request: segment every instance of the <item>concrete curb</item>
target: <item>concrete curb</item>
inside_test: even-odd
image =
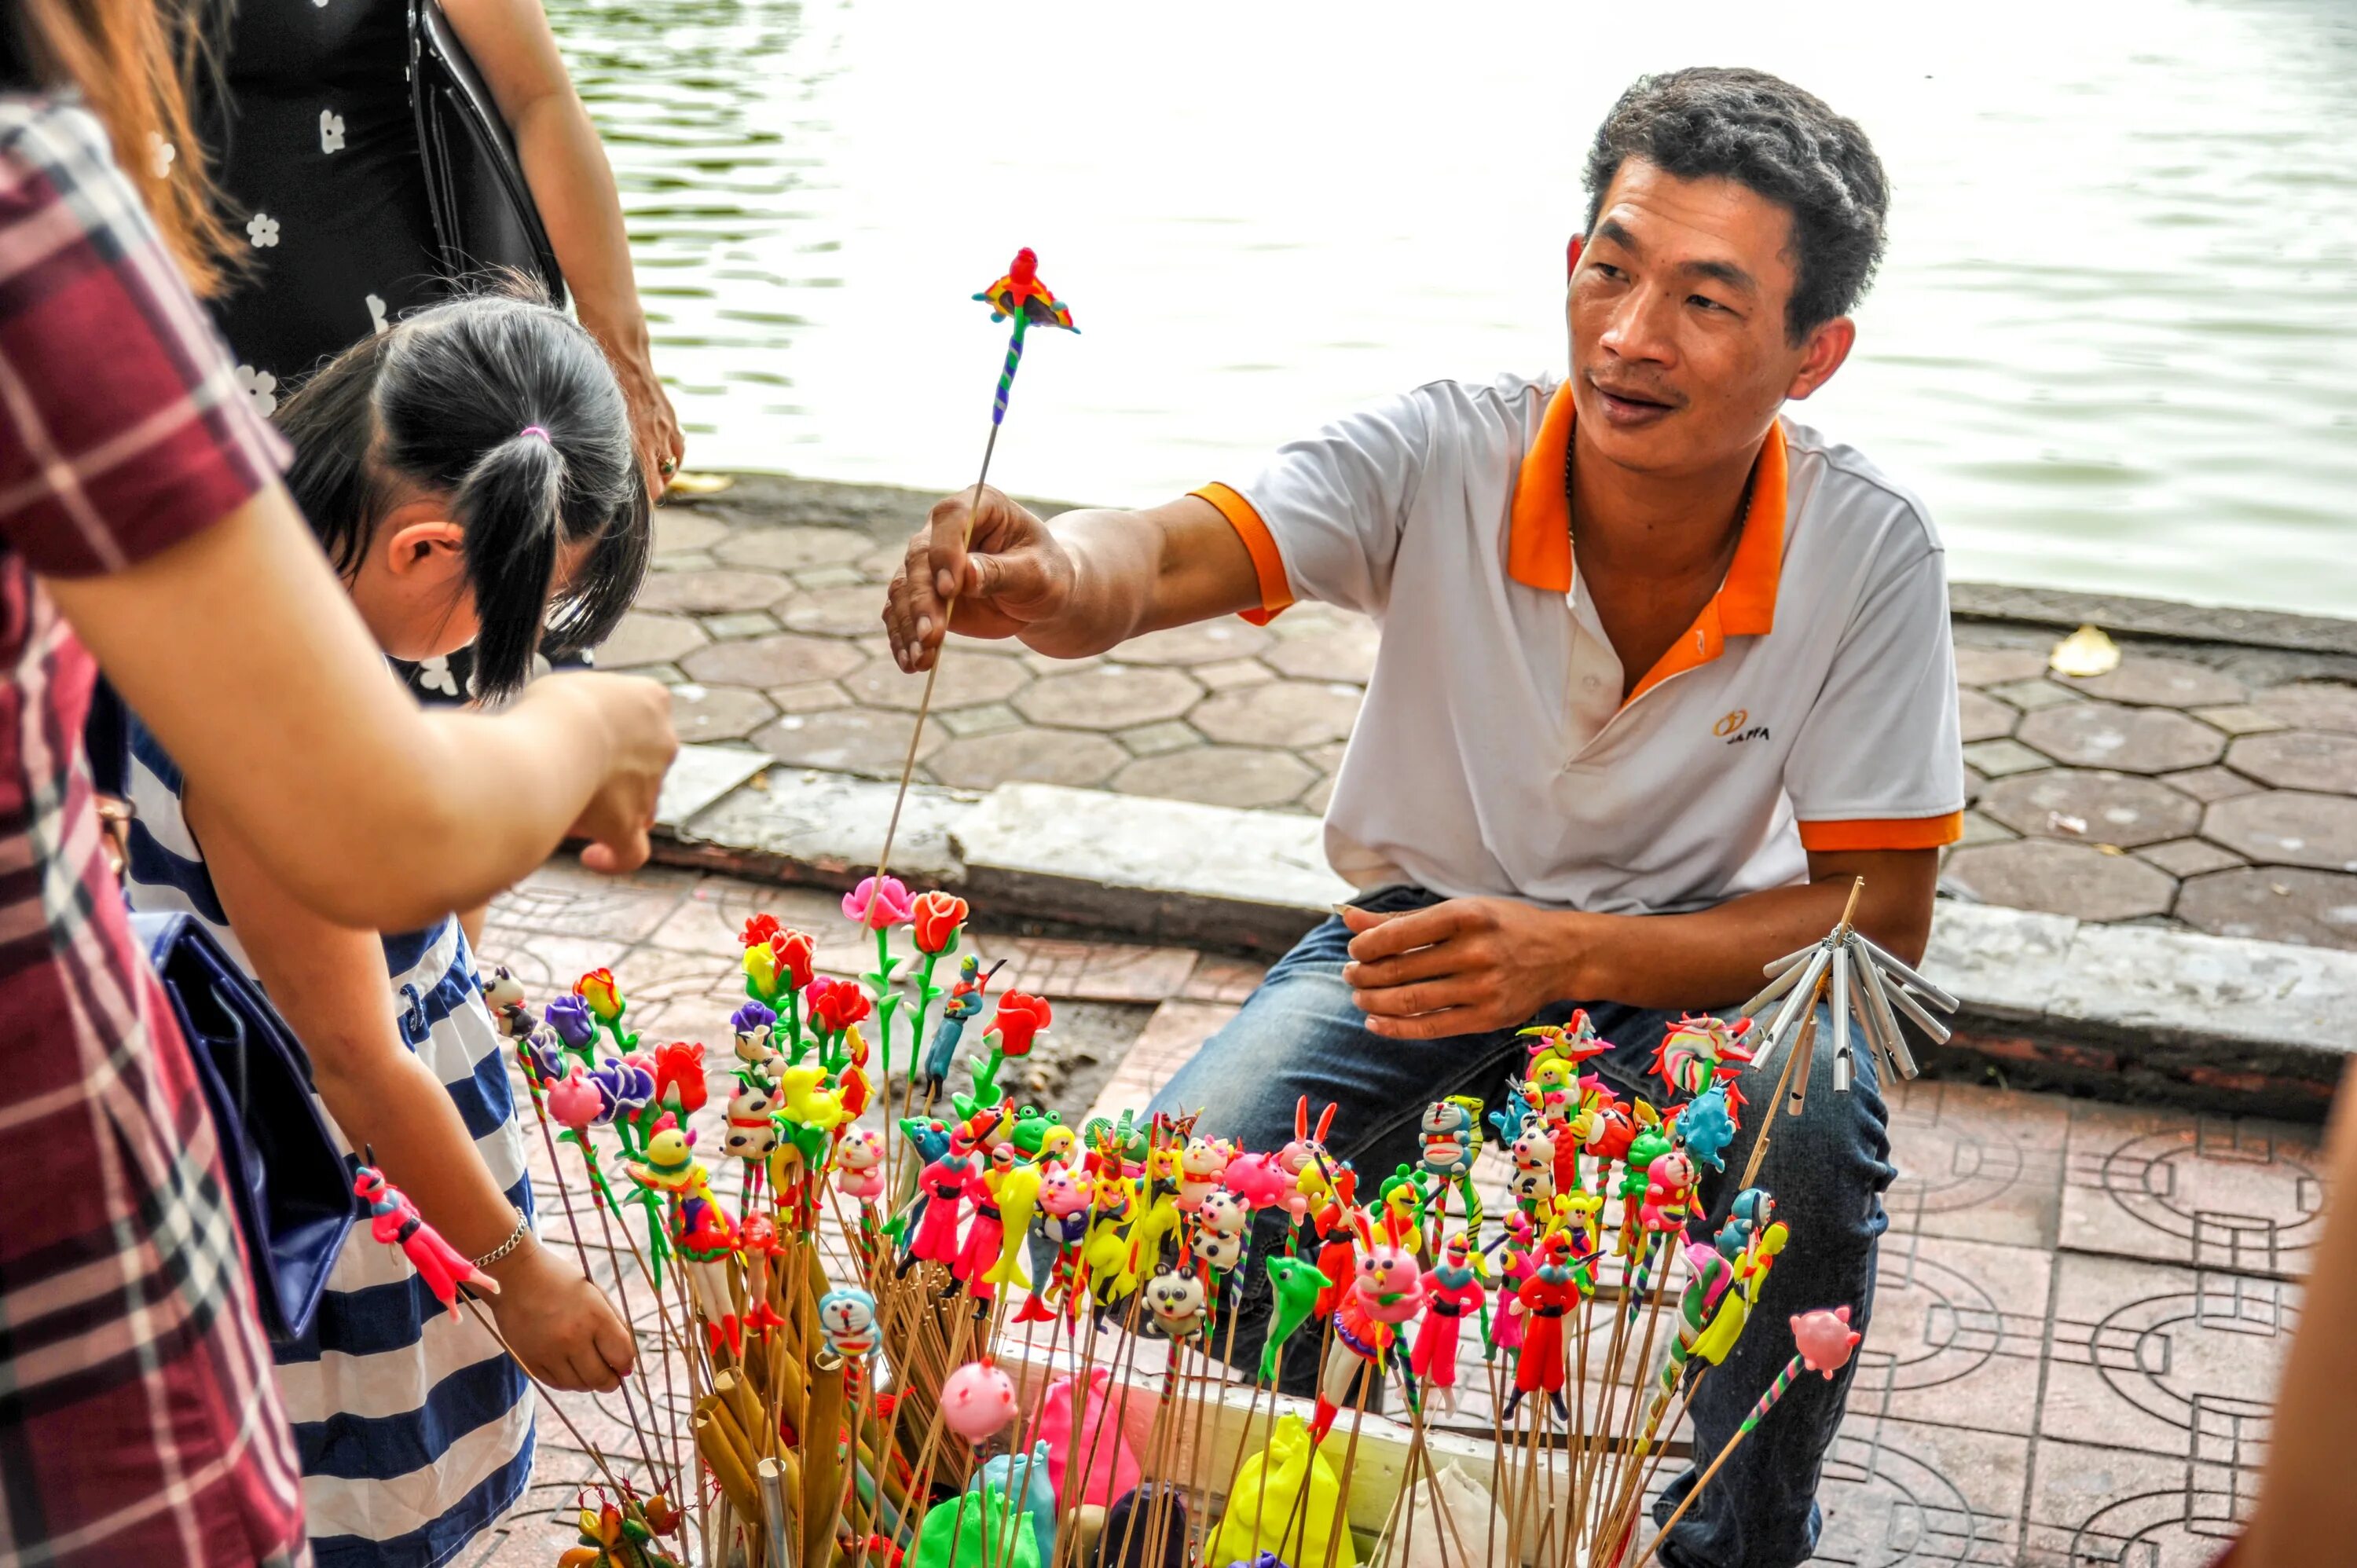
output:
[[[1943,900],[1923,970],[1963,1001],[1957,1035],[1948,1047],[1918,1050],[1932,1070],[1978,1077],[1994,1068],[2014,1084],[2061,1087],[2112,1099],[2163,1100],[2234,1112],[2319,1118],[2357,1045],[2357,953],[2149,929],[2086,924],[2063,917]],[[1315,819],[1037,784],[1009,784],[983,794],[923,786],[910,789],[890,863],[899,873],[982,902],[997,917],[1261,955],[1281,951],[1351,890],[1326,865]],[[656,855],[665,862],[801,884],[847,887],[874,866],[895,790],[889,782],[785,767],[741,748],[688,746],[665,791]]]

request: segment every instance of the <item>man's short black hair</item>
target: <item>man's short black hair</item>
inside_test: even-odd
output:
[[[1770,73],[1747,69],[1694,68],[1640,79],[1622,94],[1598,131],[1585,167],[1588,231],[1595,227],[1605,193],[1626,159],[1639,157],[1680,178],[1730,177],[1791,211],[1797,280],[1787,308],[1787,335],[1796,343],[1817,326],[1855,308],[1883,255],[1889,193],[1886,173],[1862,129],[1815,97]]]

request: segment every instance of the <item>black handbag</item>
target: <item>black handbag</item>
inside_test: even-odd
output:
[[[412,103],[425,171],[428,205],[446,276],[457,279],[496,269],[511,269],[531,277],[545,290],[552,304],[564,306],[565,284],[502,115],[436,0],[411,0],[409,14],[409,64]]]
[[[351,1175],[312,1098],[307,1058],[274,1008],[197,918],[185,913],[133,914],[133,933],[145,949],[188,1046],[212,1115],[231,1205],[244,1232],[258,1314],[273,1341],[292,1342],[307,1330],[358,1212]]]

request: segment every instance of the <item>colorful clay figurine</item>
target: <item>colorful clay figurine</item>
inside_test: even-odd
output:
[[[985,1190],[1001,1219],[1002,1233],[996,1256],[984,1274],[975,1294],[986,1297],[990,1287],[1002,1284],[1028,1292],[1032,1285],[1021,1262],[1034,1220],[1044,1177],[1039,1166],[1016,1159],[1011,1146],[1002,1145],[998,1153],[1008,1156],[1004,1167],[997,1165],[983,1177]],[[973,1251],[974,1244],[970,1237],[967,1251]]]
[[[1178,1159],[1180,1174],[1177,1202],[1181,1211],[1194,1212],[1219,1187],[1225,1170],[1237,1152],[1235,1145],[1219,1138],[1199,1134],[1189,1138]]]
[[[878,1342],[874,1298],[866,1290],[851,1286],[840,1286],[828,1291],[815,1305],[820,1331],[830,1349],[849,1360],[875,1351]]]
[[[977,1162],[975,1176],[967,1191],[974,1205],[973,1216],[951,1271],[977,1299],[988,1300],[994,1292],[987,1276],[998,1259],[1006,1230],[997,1200],[998,1188],[994,1177],[1014,1168],[1014,1151],[1002,1145],[985,1166]]]
[[[996,964],[988,976],[981,972],[979,956],[970,951],[959,960],[959,977],[942,1002],[941,1016],[927,1051],[914,1077],[917,1082],[934,1088],[945,1083],[967,1022],[981,1014],[989,980],[998,970]]]
[[[1738,1128],[1728,1101],[1728,1087],[1714,1084],[1683,1108],[1675,1121],[1676,1138],[1695,1161],[1716,1171],[1724,1170],[1724,1156]]]
[[[379,1243],[399,1247],[434,1295],[454,1318],[458,1316],[457,1290],[463,1284],[489,1294],[499,1294],[499,1283],[446,1241],[426,1223],[413,1203],[372,1165],[362,1164],[356,1166],[353,1191],[367,1206],[371,1216],[371,1235]]]
[[[1190,1247],[1195,1257],[1222,1276],[1238,1266],[1245,1248],[1251,1216],[1250,1207],[1234,1192],[1221,1187],[1207,1195],[1194,1212]]]
[[[1538,1266],[1531,1278],[1520,1284],[1511,1309],[1523,1319],[1523,1343],[1514,1375],[1514,1391],[1502,1413],[1511,1420],[1527,1392],[1544,1391],[1559,1418],[1569,1420],[1563,1396],[1567,1369],[1563,1318],[1577,1305],[1578,1295],[1573,1267],[1572,1240],[1560,1230],[1543,1240],[1538,1253]]]
[[[477,976],[477,983],[503,1036],[508,1038],[520,1040],[528,1037],[534,1026],[534,1022],[525,1005],[525,989],[506,966],[495,966],[490,978]]]
[[[1329,1131],[1339,1107],[1331,1102],[1322,1112],[1317,1125],[1316,1135],[1312,1137],[1308,1118],[1308,1099],[1305,1093],[1297,1105],[1296,1137],[1277,1154],[1277,1163],[1287,1174],[1298,1177],[1306,1168],[1315,1164],[1331,1164],[1331,1159],[1324,1141]]]
[[[1323,1439],[1363,1367],[1379,1378],[1401,1325],[1413,1317],[1423,1305],[1423,1276],[1413,1255],[1403,1246],[1375,1231],[1362,1215],[1354,1217],[1361,1251],[1350,1288],[1343,1294],[1333,1316],[1334,1341],[1322,1371],[1312,1432]]]
[[[922,1169],[918,1187],[926,1206],[901,1272],[920,1262],[933,1262],[952,1269],[957,1261],[959,1228],[964,1201],[981,1191],[970,1139],[962,1130],[950,1135],[948,1151]]]
[[[956,1369],[943,1382],[939,1399],[943,1425],[966,1441],[977,1444],[1011,1423],[1017,1412],[1017,1394],[1012,1380],[987,1357]]]
[[[1465,1231],[1451,1235],[1438,1261],[1424,1275],[1425,1316],[1410,1356],[1410,1371],[1437,1394],[1438,1402],[1451,1413],[1456,1412],[1457,1361],[1461,1319],[1480,1314],[1488,1294],[1480,1276],[1478,1254]]]
[[[868,1204],[882,1197],[885,1191],[884,1161],[886,1153],[882,1135],[871,1128],[854,1126],[845,1131],[835,1148],[836,1187],[844,1195]]]
[[[1206,1314],[1206,1293],[1202,1279],[1191,1273],[1178,1273],[1165,1264],[1143,1286],[1142,1298],[1152,1326],[1166,1338],[1175,1341],[1200,1333]]]
[[[748,1078],[726,1103],[723,1153],[748,1161],[764,1161],[778,1144],[777,1129],[771,1115],[776,1104],[772,1091],[757,1079]]]
[[[1309,1319],[1319,1293],[1332,1287],[1333,1282],[1305,1259],[1279,1254],[1266,1258],[1264,1264],[1272,1283],[1275,1303],[1263,1352],[1259,1373],[1264,1380],[1274,1380],[1277,1374],[1277,1362],[1286,1342]]]
[[[1742,1251],[1753,1234],[1773,1220],[1775,1200],[1764,1188],[1745,1188],[1731,1200],[1727,1216],[1715,1240],[1716,1247],[1723,1256],[1731,1259]]]

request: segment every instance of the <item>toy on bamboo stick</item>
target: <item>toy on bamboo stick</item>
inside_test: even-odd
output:
[[[511,1040],[527,1038],[535,1024],[524,1004],[525,988],[505,965],[496,965],[489,979],[478,974],[476,983],[502,1035]]]
[[[1363,1213],[1351,1216],[1361,1251],[1350,1283],[1334,1312],[1333,1343],[1324,1366],[1312,1430],[1322,1440],[1362,1369],[1379,1379],[1402,1325],[1413,1318],[1423,1305],[1423,1275],[1411,1251],[1397,1238],[1376,1230]]]
[[[602,1500],[599,1508],[582,1507],[578,1518],[578,1544],[560,1553],[555,1568],[678,1568],[676,1561],[654,1548],[655,1536],[671,1532],[668,1529],[656,1530],[651,1514],[660,1498],[651,1498],[643,1506],[630,1500],[625,1508]],[[662,1518],[673,1529],[677,1522],[665,1503]]]
[[[1237,1268],[1244,1251],[1251,1218],[1251,1208],[1237,1194],[1221,1187],[1205,1196],[1194,1211],[1190,1245],[1195,1256],[1222,1277]]]
[[[1275,1380],[1278,1361],[1286,1344],[1312,1316],[1319,1294],[1333,1286],[1334,1282],[1307,1260],[1289,1255],[1273,1255],[1265,1259],[1264,1265],[1272,1283],[1275,1305],[1265,1341],[1259,1374],[1263,1380]]]
[[[499,1283],[441,1238],[404,1193],[391,1184],[372,1164],[362,1163],[355,1168],[353,1191],[370,1209],[371,1237],[380,1243],[399,1247],[438,1302],[455,1317],[458,1317],[457,1291],[464,1284],[491,1295],[499,1294]]]
[[[952,1097],[962,1114],[972,1115],[974,1111],[997,1106],[1005,1096],[996,1081],[1005,1060],[1028,1056],[1040,1034],[1046,1032],[1052,1019],[1051,1008],[1046,999],[1010,990],[1000,1000],[991,1024],[984,1037],[989,1050],[984,1061],[975,1065],[973,1072],[974,1092],[971,1098]]]
[[[1220,1138],[1197,1133],[1189,1139],[1179,1157],[1180,1177],[1176,1201],[1180,1210],[1193,1213],[1213,1194],[1219,1190],[1226,1167],[1237,1152],[1235,1145]]]
[[[1023,1265],[1023,1256],[1038,1208],[1038,1198],[1045,1177],[1036,1165],[1017,1159],[1011,1144],[995,1151],[994,1168],[983,1177],[989,1203],[1003,1219],[997,1249],[974,1292],[979,1296],[986,1296],[993,1286],[1005,1285],[1028,1292],[1032,1283]],[[974,1251],[977,1245],[970,1235],[966,1251]],[[996,1155],[1007,1155],[1003,1165],[997,1162]]]
[[[866,1357],[878,1348],[875,1299],[868,1291],[856,1286],[837,1286],[818,1299],[814,1314],[827,1348],[848,1361]]]
[[[856,1126],[845,1129],[835,1147],[836,1188],[845,1195],[869,1205],[885,1194],[883,1165],[886,1153],[882,1135],[872,1128]]]
[[[979,956],[969,952],[960,960],[959,975],[942,1003],[942,1015],[922,1061],[913,1076],[920,1083],[934,1087],[945,1082],[967,1022],[981,1013],[990,976],[981,973]]]
[[[1481,1147],[1480,1120],[1483,1109],[1481,1101],[1467,1096],[1453,1096],[1428,1104],[1419,1122],[1422,1168],[1458,1195],[1466,1222],[1478,1236],[1483,1213],[1472,1172]]]
[[[1568,1371],[1564,1319],[1579,1303],[1581,1293],[1573,1267],[1574,1251],[1571,1237],[1559,1229],[1541,1240],[1534,1273],[1520,1285],[1508,1309],[1523,1320],[1523,1341],[1515,1370],[1514,1390],[1503,1412],[1511,1420],[1526,1393],[1544,1391],[1559,1418],[1570,1419],[1562,1395]]]
[[[974,1141],[963,1128],[949,1133],[947,1152],[928,1165],[920,1176],[920,1191],[927,1207],[900,1270],[904,1273],[918,1262],[932,1262],[952,1269],[957,1262],[959,1229],[965,1200],[981,1193],[979,1175],[973,1155]]]
[[[1451,1235],[1437,1262],[1425,1273],[1423,1289],[1425,1314],[1410,1355],[1410,1370],[1436,1393],[1439,1403],[1453,1414],[1457,1409],[1458,1347],[1462,1318],[1480,1316],[1488,1295],[1480,1276],[1479,1254],[1467,1232]]]
[[[1178,1272],[1165,1263],[1142,1286],[1143,1302],[1151,1325],[1163,1337],[1174,1341],[1189,1338],[1203,1331],[1207,1309],[1207,1298],[1204,1282],[1195,1273]]]
[[[1010,1377],[987,1357],[953,1370],[942,1384],[939,1402],[945,1428],[970,1443],[980,1444],[1012,1423],[1017,1411],[1016,1391]]]

